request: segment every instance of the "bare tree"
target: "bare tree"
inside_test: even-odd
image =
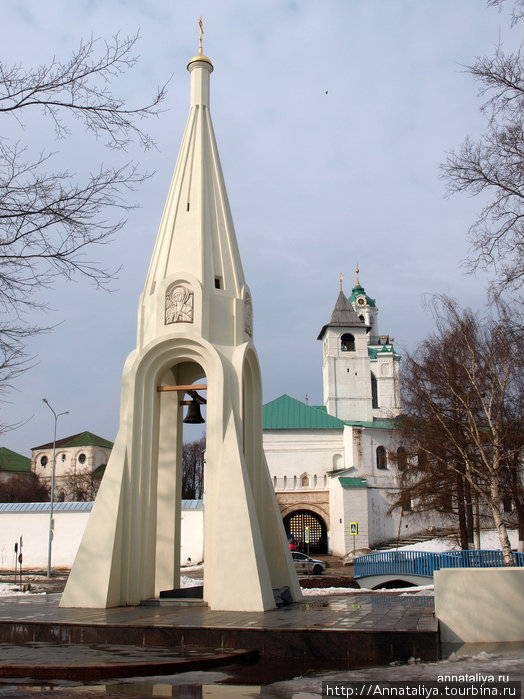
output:
[[[204,465],[204,456],[206,445],[205,435],[198,440],[183,444],[182,469],[182,499],[200,499],[203,495]]]
[[[520,50],[507,54],[499,44],[493,57],[479,57],[467,70],[479,84],[479,96],[485,100],[481,108],[487,119],[487,125],[483,135],[477,140],[468,137],[460,147],[449,152],[446,161],[440,167],[449,194],[464,192],[470,195],[483,195],[483,199],[487,202],[470,228],[471,256],[466,262],[470,272],[480,267],[493,269],[492,291],[499,293],[504,290],[518,290],[524,282],[524,57]],[[515,0],[512,18],[513,24],[520,24],[524,18],[524,0]],[[502,7],[504,0],[488,0],[489,5]]]
[[[108,243],[125,224],[125,213],[134,207],[129,202],[129,194],[149,175],[140,171],[136,163],[132,162],[111,166],[99,164],[91,174],[83,176],[53,164],[58,154],[44,151],[35,153],[29,144],[4,137],[9,130],[23,134],[26,121],[31,120],[38,109],[43,121],[52,123],[56,139],[63,143],[72,134],[75,120],[84,133],[105,141],[106,149],[124,151],[132,143],[137,142],[147,150],[154,142],[141,126],[144,119],[158,113],[165,87],[159,89],[148,104],[135,107],[128,105],[127,99],[113,93],[113,83],[136,64],[135,50],[138,36],[122,38],[117,34],[109,43],[92,38],[82,42],[69,60],[62,62],[54,58],[46,65],[30,68],[0,62],[0,114],[4,119],[0,147],[0,309],[3,319],[0,325],[0,384],[4,387],[27,367],[25,339],[43,328],[26,322],[25,312],[47,308],[42,290],[51,286],[58,275],[67,278],[82,276],[104,288],[116,273],[90,258],[92,248]]]
[[[105,467],[100,467],[94,471],[87,467],[83,469],[71,468],[61,477],[59,485],[64,494],[66,501],[83,502],[89,502],[94,501],[98,492],[105,469]]]
[[[524,449],[522,374],[524,365],[521,348],[524,339],[522,329],[512,324],[505,308],[499,308],[499,317],[480,319],[469,310],[461,310],[453,300],[446,297],[438,297],[433,301],[438,329],[404,360],[402,383],[404,411],[399,423],[400,433],[410,452],[409,466],[401,471],[401,483],[421,509],[454,510],[462,520],[462,542],[471,538],[472,504],[478,501],[483,512],[490,517],[497,530],[506,565],[514,565],[507,530],[507,515],[504,510],[504,499],[509,496],[516,498],[517,510],[522,507],[522,468]],[[520,485],[512,489],[513,482]]]
[[[49,490],[40,480],[35,472],[25,473],[26,474],[14,475],[7,479],[0,482],[0,502],[44,502],[49,501]]]

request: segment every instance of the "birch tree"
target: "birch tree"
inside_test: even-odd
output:
[[[522,379],[524,360],[522,353],[523,331],[517,324],[513,324],[507,309],[499,308],[497,318],[479,318],[468,309],[462,310],[453,300],[446,297],[437,297],[433,305],[437,328],[412,354],[405,357],[402,378],[403,414],[399,422],[401,439],[408,445],[411,455],[410,466],[401,473],[401,482],[413,499],[419,498],[426,507],[438,498],[462,500],[463,516],[468,517],[467,504],[478,500],[483,512],[489,516],[497,530],[506,565],[514,565],[507,530],[507,514],[504,510],[504,501],[509,495],[515,500],[517,513],[523,511],[522,467],[524,454],[523,403],[523,384]]]

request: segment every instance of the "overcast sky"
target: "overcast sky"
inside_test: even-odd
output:
[[[54,55],[65,60],[83,37],[141,33],[139,64],[121,86],[135,104],[147,101],[156,86],[172,76],[163,114],[148,124],[159,150],[129,153],[155,174],[132,198],[141,208],[133,212],[117,241],[95,252],[104,264],[123,267],[111,295],[94,289],[84,280],[69,284],[58,278],[55,293],[43,292],[55,310],[43,321],[60,325],[29,344],[39,363],[21,378],[1,409],[2,423],[23,422],[20,428],[3,435],[1,444],[29,456],[31,447],[53,439],[53,416],[41,400],[45,395],[57,412],[69,410],[58,422],[58,438],[88,430],[113,441],[118,428],[121,371],[127,354],[135,347],[137,307],[189,108],[189,76],[185,67],[198,48],[198,16],[204,17],[204,50],[216,68],[211,77],[211,111],[247,282],[253,294],[255,342],[261,363],[265,403],[284,393],[313,404],[322,404],[322,356],[317,334],[329,318],[338,294],[340,272],[345,273],[344,290],[350,295],[357,261],[362,285],[379,306],[379,330],[394,337],[397,351],[412,350],[433,327],[423,302],[425,294],[446,293],[477,309],[485,303],[486,278],[465,276],[460,265],[468,250],[467,233],[481,202],[462,196],[446,199],[438,168],[447,150],[483,129],[476,86],[462,68],[480,55],[491,54],[498,40],[516,43],[519,29],[509,30],[508,14],[486,6],[486,0],[120,0],[31,1],[6,0],[2,13],[2,60],[6,63],[41,64]],[[62,151],[57,161],[80,173],[92,152],[92,142],[80,133],[57,145],[38,119],[27,127],[22,137],[38,147]],[[9,124],[2,122],[2,137],[16,137]]]

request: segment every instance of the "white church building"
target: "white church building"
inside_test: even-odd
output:
[[[427,516],[413,515],[409,501],[391,513],[392,493],[398,492],[398,470],[406,459],[395,428],[395,418],[400,414],[399,365],[400,359],[389,336],[380,334],[378,323],[378,307],[360,283],[358,268],[356,282],[348,299],[343,291],[342,284],[331,317],[317,336],[323,347],[323,406],[313,406],[285,395],[265,404],[263,416],[265,453],[287,534],[303,550],[342,556],[357,549],[367,548],[421,531],[429,525]]]

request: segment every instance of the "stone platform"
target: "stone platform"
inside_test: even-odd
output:
[[[187,658],[196,650],[200,654],[224,654],[232,650],[257,651],[263,663],[291,663],[295,669],[315,667],[354,668],[407,660],[412,657],[430,661],[438,659],[439,648],[437,623],[433,613],[433,598],[393,593],[356,593],[351,594],[305,597],[304,601],[267,612],[233,612],[213,611],[201,606],[147,606],[104,609],[64,609],[59,607],[60,594],[18,596],[0,599],[0,643],[11,649],[0,666],[10,663],[29,667],[47,662],[41,650],[43,644],[69,649],[69,667],[83,662],[79,657],[81,649],[87,646],[109,651],[111,646],[127,646],[145,657],[128,659],[129,664],[155,662],[154,654],[168,648]],[[122,664],[122,652],[116,664]]]

